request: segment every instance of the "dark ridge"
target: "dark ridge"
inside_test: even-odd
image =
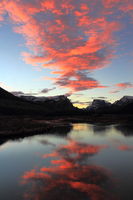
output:
[[[35,115],[48,116],[52,116],[71,115],[74,113],[72,112],[76,112],[79,110],[73,106],[70,100],[66,97],[64,98],[60,97],[59,101],[48,100],[43,102],[35,102],[27,100],[23,98],[17,97],[12,94],[1,88],[0,89],[0,115]]]
[[[14,100],[18,100],[20,99],[9,92],[0,87],[0,99],[5,99],[12,100],[10,99]]]
[[[44,97],[43,96],[44,100],[39,97],[40,98],[36,97],[33,96],[32,98],[26,97],[19,97],[15,96],[2,88],[0,88],[0,115],[29,115],[37,116],[35,115],[43,116],[48,116],[52,118],[55,117],[53,118],[60,116],[80,116],[84,115],[89,116],[96,114],[117,114],[121,115],[126,114],[133,114],[133,97],[131,96],[126,96],[122,98],[118,101],[112,104],[104,100],[95,99],[90,106],[85,109],[79,109],[73,106],[73,105],[69,99],[65,96],[61,95],[62,96],[51,97],[53,98],[49,97],[48,98]]]

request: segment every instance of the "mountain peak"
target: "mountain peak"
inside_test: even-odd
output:
[[[100,108],[103,108],[111,106],[111,103],[105,100],[99,99],[94,99],[92,103],[91,104],[87,109],[91,109],[96,110]]]
[[[3,99],[15,99],[18,98],[14,96],[14,95],[0,87],[0,98]]]
[[[119,100],[118,100],[115,102],[113,103],[116,105],[121,105],[131,103],[133,103],[133,96],[124,96]]]

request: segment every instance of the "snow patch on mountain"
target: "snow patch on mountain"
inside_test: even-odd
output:
[[[21,98],[29,101],[35,102],[39,102],[52,101],[58,102],[59,101],[63,101],[67,99],[67,97],[63,95],[59,95],[57,96],[43,97],[28,96],[21,96]]]

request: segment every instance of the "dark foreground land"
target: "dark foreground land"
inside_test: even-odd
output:
[[[90,115],[70,116],[59,116],[49,117],[21,116],[12,116],[14,115],[8,116],[9,115],[0,116],[0,139],[6,139],[19,138],[32,135],[53,132],[57,132],[62,133],[62,129],[64,134],[68,132],[71,128],[72,127],[71,123],[89,123],[102,125],[119,124],[132,124],[133,120],[133,115],[123,115],[103,114],[92,114],[94,115]]]

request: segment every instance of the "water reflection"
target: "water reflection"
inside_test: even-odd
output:
[[[79,131],[79,132],[84,130],[88,130],[88,124],[84,123],[86,124],[83,123],[79,124],[81,123],[77,123],[73,124],[72,132],[73,131]]]
[[[118,125],[115,127],[117,131],[119,131],[125,136],[133,136],[133,125]]]
[[[0,146],[4,144],[6,142],[4,140],[0,140]]]
[[[119,146],[118,145],[118,149],[124,151],[133,151],[133,146],[125,145],[124,144]]]
[[[61,200],[59,199],[68,200],[73,200],[74,198],[78,200],[102,200],[104,199],[113,200],[118,198],[114,194],[114,183],[108,170],[100,166],[90,164],[89,158],[101,152],[102,150],[107,148],[107,145],[92,145],[84,143],[79,143],[72,140],[69,140],[68,144],[58,146],[52,153],[48,154],[44,154],[42,157],[46,159],[51,157],[51,166],[47,167],[43,167],[37,170],[33,169],[25,173],[22,178],[24,183],[31,182],[31,191],[25,194],[25,199],[36,200],[45,200],[43,199],[52,200]]]
[[[28,138],[26,139],[30,138],[28,139],[32,138],[31,139],[35,136],[40,135],[42,135],[42,133],[37,133],[39,132],[35,133],[36,132],[32,133],[31,131],[31,133],[27,135],[28,134],[18,135],[12,135],[11,137],[4,135],[6,136],[2,135],[2,137],[0,134],[0,146],[10,141],[14,141],[21,142],[24,140],[22,139]],[[72,131],[73,127],[70,123],[69,125],[62,125],[55,127],[51,128],[51,130],[49,130],[46,132],[44,132],[45,135],[52,134],[57,136],[58,134],[61,138],[62,135],[62,137],[66,137],[67,134]]]
[[[45,139],[41,139],[40,142],[41,144],[45,145],[49,145],[55,147],[57,146],[53,143],[51,142],[49,142],[49,141]]]
[[[121,125],[92,125],[92,127],[89,123],[88,128],[89,129],[93,131],[93,134],[97,134],[102,135],[100,134],[104,135],[108,134],[113,131],[114,132],[120,133],[121,134],[125,136],[133,136],[133,125],[129,124]]]
[[[96,125],[92,126],[94,134],[106,134],[108,130],[109,132],[112,127],[111,125],[109,126],[110,125],[107,126],[99,125]]]
[[[16,200],[45,200],[71,200],[75,199],[80,200],[113,200],[117,199],[124,200],[133,200],[133,192],[132,188],[133,182],[133,175],[132,171],[133,167],[133,143],[132,126],[108,125],[109,126],[86,124],[74,124],[73,129],[64,127],[61,128],[60,131],[56,130],[50,133],[41,135],[36,135],[17,140],[11,140],[4,144],[5,140],[1,140],[0,153],[0,196],[2,200],[7,200],[11,199]],[[24,185],[20,184],[20,178]],[[115,177],[117,181],[113,181]]]
[[[70,133],[71,135],[71,132],[76,132],[80,134],[82,131],[86,132],[89,136],[91,132],[92,133],[95,135],[97,135],[101,136],[109,134],[113,132],[119,133],[125,136],[133,136],[133,125],[98,125],[85,124],[75,123],[77,124],[64,125],[56,127],[55,127],[47,132],[43,134],[52,134],[61,137],[65,137]],[[35,135],[42,135],[42,133],[32,134],[31,132],[31,134],[27,136],[27,134],[25,135],[15,136],[9,139],[8,137],[0,136],[0,146],[7,142],[8,141],[13,141],[20,142],[24,140],[22,139],[29,138],[29,139],[31,138]],[[45,143],[45,141],[42,141],[42,143]]]
[[[49,130],[49,134],[50,133],[58,135],[62,135],[63,136],[64,135],[65,137],[67,133],[68,134],[73,128],[74,127],[70,124],[66,124],[68,125],[61,125],[56,127],[56,126],[52,128],[54,129]]]

